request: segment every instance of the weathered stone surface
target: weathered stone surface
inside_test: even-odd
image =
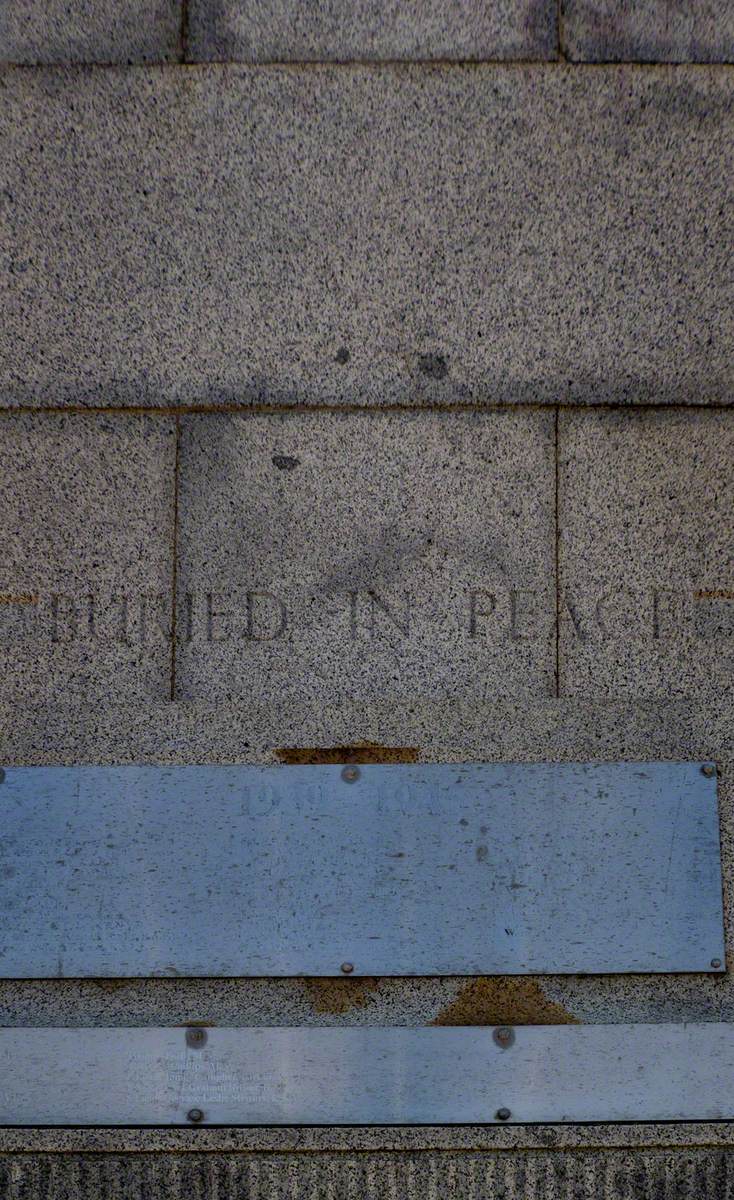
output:
[[[172,419],[128,414],[112,418],[96,414],[4,414],[0,420],[2,444],[2,487],[0,497],[0,661],[4,695],[9,700],[70,702],[119,695],[120,699],[161,698],[169,695],[171,595],[173,560],[173,496],[175,436]]]
[[[557,56],[556,3],[552,0],[476,0],[471,5],[454,0],[411,0],[399,4],[392,0],[360,0],[347,6],[338,0],[325,0],[317,5],[308,5],[296,0],[191,0],[189,7],[189,59],[260,62],[288,61],[415,60],[551,59]]]
[[[732,402],[734,306],[730,303],[731,181],[734,165],[734,80],[730,71],[672,68],[583,70],[553,66],[244,68],[237,66],[73,72],[9,70],[1,79],[2,257],[7,266],[0,345],[0,402],[4,404],[333,403],[370,405],[515,401]]]
[[[179,703],[114,703],[83,705],[55,702],[33,706],[0,705],[0,764],[49,765],[152,763],[279,763],[299,747],[313,748],[304,761],[342,761],[348,752],[357,762],[402,761],[445,762],[476,761],[632,761],[650,759],[720,761],[734,758],[734,699],[730,693],[712,697],[636,701],[632,700],[565,698],[561,700],[520,697],[510,701],[444,700],[431,694],[399,708],[386,696],[367,702],[327,701],[317,706],[278,698],[269,705],[254,704],[249,697],[235,704]],[[407,748],[416,758],[402,756],[400,747]]]
[[[583,61],[714,62],[731,62],[734,58],[734,8],[728,0],[689,0],[685,3],[662,0],[563,0],[561,28],[563,48],[568,58]]]
[[[730,689],[734,654],[734,564],[732,532],[734,505],[734,422],[727,411],[689,412],[593,412],[560,414],[559,566],[561,598],[560,693],[593,696],[687,695],[701,699]]]
[[[72,4],[60,0],[5,0],[0,7],[0,62],[25,64],[149,63],[176,61],[180,54],[181,0],[73,0]]]
[[[541,695],[552,692],[555,671],[554,510],[554,429],[551,413],[354,413],[186,416],[182,421],[180,449],[177,698],[292,702],[310,704],[385,696],[402,703],[421,696],[478,698],[512,694]]]
[[[501,1197],[520,1197],[527,1200],[622,1200],[655,1195],[675,1197],[679,1200],[722,1200],[734,1185],[734,1158],[730,1151],[688,1148],[683,1151],[641,1150],[563,1153],[506,1151],[500,1154],[481,1152],[376,1154],[370,1153],[239,1155],[196,1154],[128,1155],[9,1155],[0,1157],[0,1187],[9,1200],[39,1195],[49,1200],[123,1200],[132,1195],[188,1199],[192,1195],[220,1200],[261,1199],[313,1200],[325,1195],[341,1198],[389,1196],[395,1200],[412,1200],[429,1195],[494,1200]]]

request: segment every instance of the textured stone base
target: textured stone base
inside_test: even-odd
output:
[[[734,1194],[734,1151],[690,1149],[682,1150],[622,1150],[591,1152],[467,1152],[235,1154],[11,1155],[0,1157],[0,1194],[8,1200],[102,1200],[125,1197],[235,1200],[262,1198],[372,1198],[455,1197],[464,1200],[577,1200],[607,1197],[617,1200],[721,1200]]]

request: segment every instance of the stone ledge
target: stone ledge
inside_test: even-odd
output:
[[[0,1155],[0,1187],[11,1200],[41,1195],[47,1200],[115,1200],[134,1195],[231,1200],[243,1197],[294,1200],[327,1196],[416,1200],[421,1197],[460,1196],[468,1200],[521,1197],[525,1200],[635,1200],[644,1196],[675,1196],[677,1200],[722,1200],[734,1181],[734,1156],[724,1150],[687,1149],[550,1152],[533,1151],[376,1154],[372,1153],[155,1155]]]
[[[392,1153],[443,1151],[482,1153],[521,1150],[609,1150],[728,1149],[734,1147],[734,1122],[678,1122],[668,1123],[484,1126],[362,1127],[185,1128],[0,1128],[0,1154],[36,1153],[43,1154],[103,1153],[108,1154],[162,1152],[177,1154],[239,1153],[243,1154]]]
[[[728,282],[734,81],[728,68],[522,65],[290,67],[194,66],[127,70],[10,70],[4,73],[0,128],[5,217],[13,234],[0,352],[1,406],[213,404],[453,404],[511,401],[522,403],[731,403],[734,391]],[[48,213],[53,211],[55,236],[48,238]]]

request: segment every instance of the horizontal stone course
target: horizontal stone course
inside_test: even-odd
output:
[[[181,0],[70,0],[5,0],[0,7],[0,62],[30,65],[45,64],[149,63],[178,61],[181,51]]]
[[[654,0],[563,0],[561,26],[563,51],[570,59],[578,61],[709,62],[734,62],[734,8],[729,0],[689,0],[685,3]]]
[[[368,1153],[248,1154],[83,1155],[77,1154],[0,1156],[0,1185],[11,1200],[43,1195],[46,1200],[122,1200],[132,1195],[163,1196],[178,1200],[194,1195],[229,1200],[246,1196],[259,1200],[314,1200],[323,1195],[372,1197],[389,1196],[395,1200],[416,1200],[421,1196],[521,1197],[525,1200],[626,1200],[647,1195],[674,1196],[679,1200],[723,1200],[734,1183],[734,1157],[723,1150],[687,1148],[683,1150],[616,1150],[597,1153],[537,1151],[372,1154]]]
[[[474,405],[516,402],[732,403],[732,312],[729,287],[732,210],[729,200],[734,154],[734,82],[728,69],[588,69],[529,65],[458,67],[195,67],[126,71],[8,71],[1,78],[2,255],[7,268],[0,342],[0,405]]]
[[[317,5],[305,4],[298,0],[190,0],[188,55],[190,61],[216,60],[258,62],[284,61],[416,60],[550,59],[557,57],[556,0],[475,0],[470,5],[456,0],[358,0],[347,5],[337,0],[323,0]]]

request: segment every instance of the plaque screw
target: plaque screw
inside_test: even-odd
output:
[[[207,1038],[206,1031],[200,1027],[193,1027],[186,1030],[186,1044],[191,1047],[196,1048],[201,1048],[206,1042]]]
[[[502,1107],[497,1110],[496,1115],[497,1120],[503,1121],[507,1121],[511,1116],[511,1112],[507,1107]]]
[[[344,974],[351,974],[354,969],[354,965],[349,962],[345,962],[341,964],[340,970]]]
[[[202,1110],[198,1108],[191,1108],[187,1114],[187,1119],[193,1123],[200,1123],[204,1118],[204,1114]]]
[[[354,766],[345,766],[341,773],[341,776],[344,781],[350,783],[355,782],[360,776],[360,772],[358,768]]]
[[[502,1048],[506,1048],[513,1044],[515,1038],[514,1031],[508,1027],[497,1027],[493,1033],[493,1041]]]
[[[713,958],[710,964],[712,968],[717,969],[721,968],[722,964],[721,960],[718,958]]]
[[[701,769],[703,775],[710,778],[714,776],[716,772],[715,766],[711,764],[704,764]]]

